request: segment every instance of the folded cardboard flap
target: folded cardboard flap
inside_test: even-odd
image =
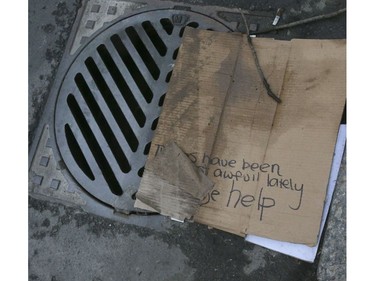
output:
[[[345,40],[303,40],[281,41],[263,38],[254,38],[253,43],[256,49],[261,67],[272,89],[283,101],[280,105],[268,96],[260,79],[245,35],[198,30],[187,28],[183,40],[150,152],[144,175],[139,190],[152,189],[152,183],[147,180],[154,171],[147,168],[159,149],[171,141],[176,142],[194,164],[215,183],[213,190],[204,198],[198,211],[194,216],[195,221],[242,236],[250,234],[288,242],[316,245],[334,148],[338,129],[345,101]]]
[[[156,211],[162,214],[181,221],[185,219],[190,219],[195,213],[200,204],[201,200],[211,191],[213,184],[211,180],[205,175],[194,165],[180,148],[173,142],[167,144],[153,160],[148,162],[145,168],[145,172],[142,180],[143,184],[143,188],[138,190],[137,197],[138,201],[142,202],[145,205],[138,205],[136,201],[135,207],[142,208],[146,208],[151,211]]]

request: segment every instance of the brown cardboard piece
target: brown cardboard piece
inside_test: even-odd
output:
[[[283,101],[280,105],[268,96],[260,80],[246,37],[240,34],[206,31],[187,28],[171,80],[150,152],[144,176],[149,173],[147,166],[166,144],[173,141],[187,154],[191,161],[216,184],[194,217],[195,221],[242,236],[252,234],[278,240],[311,245],[316,244],[337,133],[345,100],[345,40],[303,40],[281,41],[263,38],[252,38],[264,73],[272,89]],[[142,180],[139,190],[152,185]],[[147,209],[138,199],[135,206]]]

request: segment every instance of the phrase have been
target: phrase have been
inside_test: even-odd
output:
[[[303,200],[304,184],[295,182],[293,178],[283,176],[282,170],[279,164],[273,163],[272,164],[251,162],[243,158],[239,161],[234,159],[224,159],[217,157],[211,157],[205,153],[202,155],[196,152],[191,153],[186,153],[190,160],[205,174],[215,181],[216,185],[206,197],[201,201],[201,206],[223,202],[226,208],[249,208],[253,206],[257,209],[259,221],[262,221],[268,213],[279,204],[285,204],[291,211],[296,211],[300,210],[303,204]],[[287,196],[277,197],[276,189],[281,191],[291,193]],[[155,155],[163,149],[163,145],[157,145],[157,147]]]

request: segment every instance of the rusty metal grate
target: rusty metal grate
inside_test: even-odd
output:
[[[125,210],[129,200],[134,200],[134,194],[138,187],[143,171],[147,155],[150,149],[153,132],[156,128],[158,120],[179,48],[185,26],[222,31],[229,31],[228,27],[214,19],[195,12],[170,10],[161,10],[142,13],[122,20],[104,30],[91,40],[79,53],[64,76],[58,94],[55,111],[55,130],[57,145],[66,167],[83,188],[98,200],[119,210]]]

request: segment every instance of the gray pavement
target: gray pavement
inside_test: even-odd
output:
[[[123,224],[84,213],[76,209],[31,199],[30,198],[29,215],[29,258],[30,262],[29,275],[30,280],[176,280],[316,280],[316,264],[308,264],[245,242],[244,239],[218,230],[210,230],[205,226],[197,224],[188,224],[170,223],[166,220],[167,227],[160,231],[149,228]]]
[[[181,224],[159,216],[135,216],[127,223],[118,222],[86,213],[79,209],[61,204],[29,198],[29,280],[104,280],[258,280],[345,280],[345,238],[342,234],[346,228],[345,208],[346,170],[346,160],[342,165],[327,228],[315,263],[311,264],[280,254],[246,242],[243,238],[195,223],[187,223]],[[29,0],[29,146],[33,139],[35,128],[41,115],[69,36],[77,11],[80,6],[80,0],[59,1],[55,0]],[[275,10],[282,5],[288,12],[285,16],[285,21],[297,20],[309,14],[318,14],[335,10],[345,6],[345,1],[304,0],[300,1],[178,1],[198,5],[210,4],[264,11]],[[268,37],[297,38],[346,38],[345,17],[335,19],[268,35]]]
[[[324,235],[324,239],[322,244],[318,270],[317,275],[319,280],[323,281],[326,280],[346,280],[346,154],[344,154],[341,170],[339,174],[334,196],[333,198],[330,212]]]

